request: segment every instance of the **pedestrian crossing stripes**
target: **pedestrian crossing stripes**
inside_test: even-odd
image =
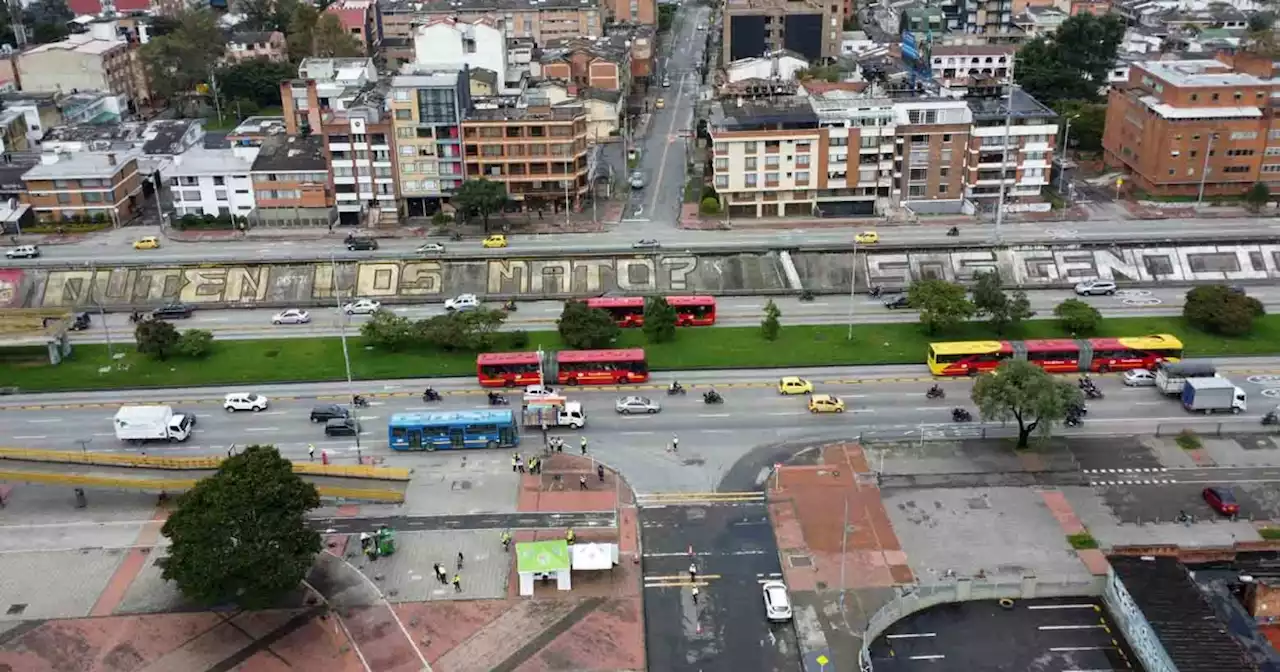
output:
[[[1104,473],[1108,474],[1119,473],[1131,474],[1132,473],[1150,473],[1167,472],[1168,469],[1161,467],[1153,467],[1151,468],[1120,468],[1098,469],[1084,469],[1082,473],[1092,474],[1097,473],[1099,474]]]
[[[757,573],[757,583],[762,584],[774,581],[783,581],[783,574],[780,572],[775,572],[773,573]]]
[[[1148,467],[1144,468],[1123,468],[1085,469],[1081,471],[1089,476],[1090,485],[1095,486],[1152,485],[1162,485],[1177,484],[1177,479],[1165,477],[1168,469],[1161,467]]]
[[[765,502],[765,495],[761,492],[744,491],[740,492],[667,493],[636,493],[636,503],[639,507],[648,508],[659,508],[667,506],[733,505],[758,504]]]
[[[1132,479],[1130,480],[1107,480],[1097,481],[1091,480],[1089,485],[1096,486],[1110,486],[1133,485],[1166,485],[1179,483],[1176,479]]]

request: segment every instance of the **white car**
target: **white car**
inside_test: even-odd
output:
[[[23,245],[6,250],[5,254],[6,258],[34,258],[39,257],[41,253],[37,245]]]
[[[767,581],[762,584],[763,599],[766,609],[766,615],[769,621],[788,621],[792,619],[792,609],[786,585],[780,581]]]
[[[543,385],[529,385],[524,388],[524,397],[528,399],[537,399],[556,396],[554,389]]]
[[[1123,385],[1130,387],[1147,387],[1156,385],[1155,376],[1151,371],[1144,369],[1135,369],[1127,371],[1123,375]]]
[[[443,244],[436,242],[430,242],[417,247],[416,252],[420,254],[443,254],[446,250]]]
[[[1076,294],[1081,296],[1092,295],[1114,295],[1117,290],[1116,283],[1109,281],[1095,280],[1081,282],[1075,285],[1074,290]]]
[[[618,399],[615,403],[615,409],[617,413],[625,415],[638,414],[657,414],[661,409],[660,404],[648,398],[639,396],[629,396]]]
[[[480,301],[476,295],[472,294],[462,294],[458,296],[444,301],[444,308],[449,311],[457,311],[462,312],[477,309],[480,305]]]
[[[370,299],[357,299],[343,306],[343,310],[347,315],[362,314],[371,314],[379,310],[381,306],[380,302]]]
[[[311,319],[307,311],[300,309],[288,309],[275,314],[272,318],[272,323],[276,325],[287,324],[304,324],[309,323]]]
[[[258,412],[266,410],[269,405],[269,400],[264,396],[252,393],[230,393],[225,396],[224,401],[224,409],[228,412],[247,411]]]

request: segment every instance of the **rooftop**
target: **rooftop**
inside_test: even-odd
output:
[[[203,124],[202,120],[183,119],[179,120],[157,120],[145,123],[139,122],[119,122],[103,124],[83,124],[58,126],[47,130],[43,139],[43,143],[80,143],[91,151],[139,149],[148,154],[179,154],[186,146],[183,140],[194,126]]]
[[[24,58],[39,54],[57,51],[69,51],[89,55],[101,55],[113,49],[127,47],[128,43],[123,40],[105,40],[96,38],[86,33],[73,34],[60,41],[36,46],[22,53]]]
[[[1142,61],[1134,64],[1172,85],[1180,87],[1246,86],[1274,83],[1274,80],[1265,80],[1248,73],[1235,71],[1225,63],[1214,59],[1195,59],[1197,60],[1149,61]]]
[[[253,166],[259,149],[251,146],[232,149],[214,149],[196,148],[174,157],[167,173],[176,176],[186,176],[242,174],[247,175]]]
[[[1173,557],[1142,558],[1127,556],[1109,556],[1109,561],[1114,572],[1145,617],[1178,672],[1256,672],[1257,668],[1245,655],[1240,645],[1230,634],[1182,563]]]
[[[564,106],[546,107],[541,106],[517,108],[473,109],[466,117],[465,122],[484,122],[507,121],[527,122],[540,121],[570,121],[586,115],[585,109],[579,105],[562,105]]]
[[[254,172],[282,172],[327,171],[328,167],[325,154],[322,136],[315,135],[305,138],[276,136],[265,139],[251,169]]]
[[[794,129],[817,128],[818,118],[808,101],[802,98],[786,98],[778,100],[757,100],[723,101],[712,104],[710,118],[710,125],[714,130],[727,131],[747,131],[771,129]]]
[[[414,72],[411,64],[406,64],[401,74],[393,76],[391,80],[391,88],[455,88],[461,72],[452,70],[446,71]]]
[[[87,178],[92,179],[110,178],[122,171],[123,166],[137,159],[136,155],[110,152],[79,152],[75,153],[47,153],[42,156],[41,163],[35,165],[23,175],[23,180],[50,180]]]
[[[381,5],[383,13],[449,13],[472,12],[524,11],[555,9],[578,9],[582,8],[599,9],[599,3],[595,0],[585,3],[581,0],[385,0]]]
[[[1012,94],[1012,108],[1010,116],[1014,118],[1041,117],[1049,119],[1058,117],[1056,112],[1044,105],[1020,88],[1014,88]],[[981,121],[1002,118],[1006,115],[1007,97],[981,97],[967,98],[966,101],[973,114],[975,121]]]
[[[228,136],[247,136],[284,134],[287,129],[284,117],[270,116],[253,116],[245,119],[230,132]]]

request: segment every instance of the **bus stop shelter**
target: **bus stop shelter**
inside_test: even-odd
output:
[[[533,596],[535,580],[556,580],[558,590],[567,591],[571,589],[571,558],[569,546],[565,539],[516,543],[517,569],[521,596]]]
[[[44,347],[50,364],[58,365],[72,351],[68,333],[75,314],[65,309],[0,309],[0,348],[8,349]]]

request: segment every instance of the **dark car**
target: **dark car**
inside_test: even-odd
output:
[[[364,237],[354,237],[348,237],[345,242],[347,249],[352,251],[363,250],[378,250],[378,244],[376,239]]]
[[[358,424],[353,418],[336,418],[327,421],[325,425],[325,436],[355,436],[358,431]]]
[[[154,309],[151,314],[154,319],[178,319],[189,318],[193,315],[194,308],[189,305],[178,303],[173,303]]]
[[[908,296],[904,295],[896,295],[898,296],[888,297],[882,302],[885,307],[892,310],[910,308],[910,304]]]
[[[1230,489],[1221,487],[1207,487],[1202,491],[1202,495],[1207,504],[1213,509],[1220,514],[1228,516],[1236,516],[1239,512],[1239,505]]]
[[[350,417],[350,411],[345,407],[335,404],[328,404],[314,407],[310,413],[310,422],[327,422],[334,419],[344,419]]]

